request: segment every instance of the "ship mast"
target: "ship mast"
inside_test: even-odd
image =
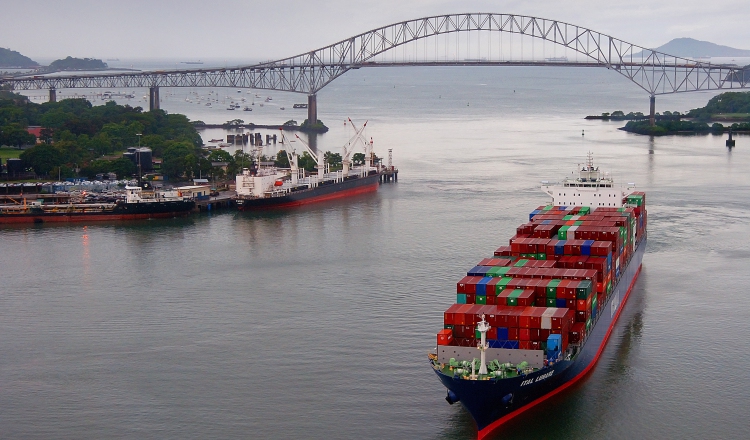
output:
[[[480,375],[484,375],[488,374],[486,364],[486,352],[488,345],[486,342],[486,334],[490,327],[489,323],[485,320],[485,316],[483,313],[482,320],[477,325],[477,331],[479,331],[481,335],[481,340],[477,347],[480,351],[480,366],[478,374]]]

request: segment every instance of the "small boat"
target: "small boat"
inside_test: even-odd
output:
[[[244,107],[243,111],[252,111],[252,108],[251,108],[247,106],[245,107]]]
[[[300,108],[303,109],[308,108],[308,104],[303,104],[299,103],[297,104],[293,104],[293,108],[298,109],[296,108]]]
[[[280,110],[285,110],[285,107],[280,107]]]
[[[223,139],[211,139],[210,142],[215,143],[219,142],[223,142]]]
[[[231,111],[235,110],[234,106],[231,106],[226,109],[227,110],[231,110]]]
[[[267,97],[265,100],[265,102],[269,102],[273,99],[271,97]]]
[[[213,105],[209,102],[205,104],[205,106],[209,106]]]

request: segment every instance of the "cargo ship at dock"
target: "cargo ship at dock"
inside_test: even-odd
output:
[[[184,197],[178,190],[160,191],[146,191],[138,186],[125,186],[125,199],[108,202],[90,202],[44,203],[40,201],[27,203],[24,198],[24,203],[0,205],[0,224],[47,223],[133,220],[157,218],[169,218],[189,214],[195,206],[195,201],[188,197]]]
[[[476,422],[478,439],[483,439],[514,417],[566,389],[586,376],[597,362],[639,275],[647,238],[646,195],[632,186],[617,187],[611,178],[595,167],[590,153],[587,163],[578,169],[578,178],[569,178],[557,184],[543,183],[542,190],[552,197],[552,203],[531,211],[528,222],[520,226],[508,245],[499,247],[491,258],[483,259],[457,283],[456,303],[445,311],[443,329],[438,333],[436,351],[429,354],[429,364],[447,390],[446,400],[451,404],[460,402]]]
[[[299,167],[297,152],[288,147],[290,144],[282,133],[282,144],[289,163],[289,168],[276,167],[271,163],[264,164],[260,161],[262,150],[257,150],[256,163],[262,164],[256,169],[244,169],[236,178],[236,207],[241,211],[296,207],[308,204],[340,199],[377,191],[380,183],[397,179],[398,169],[393,166],[389,149],[389,161],[387,166],[375,164],[371,139],[368,143],[361,135],[366,123],[361,128],[356,130],[355,135],[343,149],[341,170],[331,172],[322,151],[315,152],[296,135],[297,139],[305,145],[307,152],[316,161],[317,173],[308,175],[305,170]],[[364,163],[358,166],[352,166],[350,158],[354,146],[351,142],[356,139],[362,143],[365,151]]]

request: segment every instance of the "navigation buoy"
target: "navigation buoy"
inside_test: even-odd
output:
[[[582,136],[586,135],[585,134],[585,132],[584,134],[585,130],[582,130]]]

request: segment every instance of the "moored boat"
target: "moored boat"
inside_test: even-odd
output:
[[[299,167],[297,152],[291,149],[291,143],[287,141],[282,131],[281,142],[289,163],[289,168],[281,168],[271,165],[262,166],[252,169],[245,168],[236,178],[236,204],[239,210],[246,210],[290,207],[348,197],[376,191],[381,181],[397,177],[398,170],[390,164],[386,166],[374,164],[371,139],[368,143],[362,135],[366,122],[355,134],[352,140],[356,139],[364,145],[364,163],[353,167],[350,158],[354,146],[351,141],[343,149],[341,170],[331,172],[322,151],[315,152],[306,144],[307,153],[311,156],[317,165],[317,173],[308,175],[305,170]],[[256,163],[260,163],[262,150],[258,149]],[[301,138],[297,139],[304,144]]]
[[[96,203],[89,202],[75,203],[43,203],[39,201],[27,203],[24,198],[24,203],[9,205],[0,205],[0,224],[77,222],[131,220],[157,218],[169,218],[189,214],[195,206],[195,202],[191,198],[185,197],[177,190],[161,191],[146,191],[142,188],[137,186],[125,186],[125,199],[114,202]]]
[[[437,350],[429,355],[430,364],[447,390],[446,400],[451,404],[461,402],[476,422],[479,439],[484,438],[512,418],[552,396],[561,392],[585,376],[595,365],[638,277],[646,244],[647,213],[645,207],[645,193],[635,191],[634,186],[617,187],[609,176],[599,171],[589,154],[589,160],[579,171],[579,177],[541,188],[553,198],[552,203],[531,212],[528,223],[521,225],[508,246],[502,246],[472,269],[457,284],[456,303],[444,313],[444,328],[437,334]]]

